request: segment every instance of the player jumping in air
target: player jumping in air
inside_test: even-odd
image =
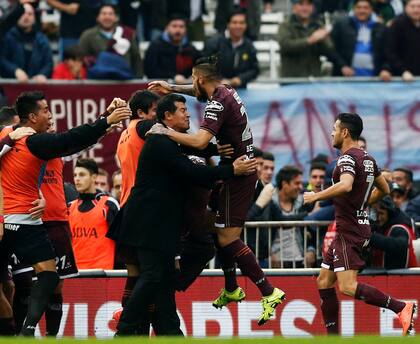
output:
[[[308,192],[304,193],[304,203],[310,203],[332,198],[335,206],[335,215],[337,226],[337,236],[331,244],[323,261],[317,283],[321,300],[321,309],[328,334],[339,334],[339,305],[335,289],[336,281],[341,293],[363,301],[368,304],[389,309],[397,313],[403,328],[403,335],[407,335],[411,329],[415,307],[414,303],[400,301],[382,292],[374,287],[357,281],[358,270],[365,265],[362,256],[362,251],[368,246],[371,234],[367,206],[375,203],[390,192],[385,178],[381,175],[374,158],[365,151],[359,148],[357,141],[363,130],[363,122],[359,115],[352,113],[340,113],[337,118],[332,134],[332,142],[334,147],[340,150],[341,155],[338,159],[333,175],[334,185],[318,193]]]

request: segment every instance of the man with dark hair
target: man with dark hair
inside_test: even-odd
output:
[[[87,72],[85,67],[83,64],[83,56],[80,47],[76,45],[72,46],[65,47],[63,58],[63,62],[56,65],[53,72],[52,79],[69,80],[82,80],[87,78]]]
[[[97,18],[97,25],[84,31],[81,35],[79,43],[81,49],[84,56],[97,58],[95,64],[89,71],[96,78],[106,78],[107,76],[117,78],[132,78],[141,76],[141,62],[138,44],[135,31],[128,27],[118,25],[118,12],[116,7],[108,3],[101,5]],[[124,75],[125,72],[131,75]]]
[[[367,149],[367,142],[365,138],[366,137],[360,136],[358,140],[358,144],[360,149],[365,150]]]
[[[214,167],[196,165],[185,156],[177,143],[162,135],[150,135],[146,141],[139,159],[135,184],[118,222],[114,222],[113,226],[120,226],[114,229],[118,242],[134,247],[141,266],[141,272],[133,291],[123,311],[117,327],[117,335],[130,335],[135,334],[143,316],[147,314],[147,306],[153,302],[161,314],[159,323],[155,330],[158,335],[181,335],[179,318],[176,313],[174,281],[172,277],[175,268],[174,261],[180,238],[186,195],[185,183],[200,185],[210,189],[217,180],[230,178],[234,175],[252,173],[255,169],[255,161],[246,159],[242,156],[234,161],[233,165],[218,166]],[[165,127],[178,132],[186,132],[189,128],[189,115],[185,104],[186,99],[179,95],[168,95],[160,100],[157,107],[157,117]]]
[[[37,281],[32,288],[27,316],[20,334],[33,337],[35,328],[46,308],[50,295],[54,292],[59,280],[56,270],[55,255],[53,248],[40,218],[31,216],[28,209],[33,208],[33,201],[39,197],[39,180],[44,177],[45,161],[59,157],[73,154],[90,146],[106,133],[109,126],[129,118],[129,110],[123,107],[115,109],[115,101],[108,107],[107,118],[102,117],[92,124],[81,125],[61,134],[47,133],[52,124],[52,116],[49,110],[47,102],[42,92],[27,92],[22,94],[17,98],[15,106],[20,118],[20,126],[32,128],[37,134],[18,140],[13,149],[2,157],[2,186],[4,194],[5,233],[3,239],[5,247],[16,255],[21,262],[32,265],[37,275]]]
[[[112,197],[103,192],[97,192],[97,188],[96,181],[99,171],[97,164],[93,159],[79,159],[76,163],[74,171],[74,183],[79,195],[78,199],[72,202],[69,207],[69,220],[72,238],[72,243],[77,265],[81,269],[101,269],[108,270],[113,269],[115,252],[115,242],[105,237],[108,229],[119,210],[118,202]]]
[[[259,75],[259,70],[256,50],[253,45],[251,40],[244,35],[247,27],[246,20],[246,13],[242,10],[234,10],[229,17],[226,32],[218,34],[205,42],[205,46],[203,52],[203,56],[209,56],[218,53],[220,70],[224,79],[222,83],[229,84],[233,87],[246,87],[247,83],[255,79]]]
[[[387,269],[397,269],[418,267],[417,261],[413,246],[413,242],[416,238],[415,231],[411,219],[395,205],[391,198],[388,196],[373,206],[376,211],[377,221],[376,229],[372,234],[370,241],[370,245],[372,248],[372,266]]]
[[[165,30],[159,38],[151,42],[145,54],[144,67],[144,71],[148,78],[155,78],[174,79],[176,83],[184,84],[189,82],[191,75],[193,64],[200,55],[199,51],[188,41],[186,21],[184,17],[177,15],[173,15],[169,20],[166,26]]]
[[[265,185],[272,182],[272,178],[274,173],[275,163],[274,155],[272,153],[268,152],[264,152],[262,157],[263,161],[261,173],[261,177],[260,178],[263,184]]]
[[[320,192],[323,188],[325,179],[326,171],[326,164],[317,162],[311,164],[308,185],[306,186],[306,190],[309,191]]]
[[[221,84],[221,77],[214,57],[200,58],[194,67],[192,76],[193,84],[187,86],[171,85],[163,81],[154,81],[149,84],[149,88],[166,94],[176,92],[187,94],[193,96],[202,101],[207,101],[203,120],[200,130],[194,134],[188,134],[169,130],[161,125],[156,125],[151,132],[165,135],[182,145],[200,149],[206,148],[211,140],[216,137],[220,144],[231,144],[234,152],[230,158],[222,157],[219,166],[230,165],[232,160],[246,154],[248,159],[253,159],[253,136],[249,125],[245,106],[236,91],[229,86]],[[223,183],[219,195],[215,226],[217,230],[220,257],[225,276],[225,287],[213,304],[217,308],[222,308],[230,302],[239,302],[245,298],[245,293],[238,285],[236,279],[236,262],[244,275],[250,278],[259,289],[262,295],[263,312],[259,319],[259,325],[263,324],[273,316],[275,307],[283,301],[285,294],[282,290],[273,287],[266,278],[252,251],[240,238],[245,220],[253,199],[257,177],[255,173],[250,175],[230,178]]]
[[[18,124],[19,122],[19,117],[14,107],[9,106],[5,106],[0,109],[0,126],[5,126]]]
[[[335,23],[331,35],[338,58],[338,62],[334,67],[334,75],[349,77],[358,76],[374,76],[379,75],[385,82],[391,79],[390,67],[387,63],[385,53],[386,45],[385,41],[386,27],[375,17],[372,0],[357,0],[353,2],[353,14],[342,18]]]
[[[394,169],[392,173],[392,181],[397,183],[403,193],[402,198],[400,201],[400,207],[404,212],[408,206],[408,202],[416,196],[416,192],[413,188],[413,171],[407,167],[401,166]]]
[[[366,265],[361,255],[369,243],[371,232],[368,216],[367,206],[376,203],[389,193],[389,186],[379,170],[373,157],[359,147],[357,141],[363,130],[363,122],[359,115],[352,113],[340,113],[337,118],[332,133],[332,141],[333,147],[339,149],[341,153],[333,174],[334,185],[318,193],[308,192],[304,194],[305,204],[332,198],[335,206],[335,213],[337,233],[328,250],[321,265],[321,270],[317,282],[321,300],[321,309],[328,334],[339,334],[339,305],[336,293],[335,286],[337,280],[340,293],[362,300],[368,304],[390,309],[398,315],[403,327],[403,335],[407,335],[411,329],[415,307],[413,302],[402,302],[384,293],[372,286],[357,281],[358,270]]]
[[[95,183],[95,187],[100,191],[108,194],[110,190],[109,181],[109,174],[106,170],[102,168],[98,168],[98,172],[96,174]]]

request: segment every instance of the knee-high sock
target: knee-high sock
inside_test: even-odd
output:
[[[389,309],[395,312],[395,313],[399,313],[405,307],[405,303],[395,299],[390,296],[385,294],[376,288],[372,286],[358,282],[355,295],[355,299],[363,300],[365,303],[376,306]]]
[[[121,304],[122,302],[122,307],[125,307],[129,298],[131,295],[135,285],[138,279],[138,276],[128,276],[126,280],[125,287],[124,289]]]
[[[229,249],[229,244],[227,247],[218,249],[217,254],[219,258],[224,275],[225,279],[225,288],[228,292],[232,292],[239,287],[238,286],[236,276],[236,266],[234,257],[231,253]]]
[[[46,335],[55,337],[58,333],[60,326],[62,316],[63,312],[62,310],[63,298],[62,294],[55,294],[55,293],[50,296],[45,312],[46,328]]]
[[[33,336],[34,334],[35,328],[42,316],[47,306],[49,298],[50,298],[59,282],[59,278],[57,272],[47,271],[43,271],[37,275],[37,281],[34,285],[31,291],[31,295],[29,300],[28,313],[23,325],[21,332],[21,335],[26,336]]]
[[[263,296],[270,295],[273,291],[273,286],[269,283],[260,267],[254,254],[250,248],[240,239],[238,239],[222,249],[225,255],[234,258],[243,274],[249,278],[254,282],[259,289]]]
[[[18,333],[21,331],[23,323],[28,312],[28,307],[29,299],[33,283],[32,282],[32,271],[19,274],[13,276],[13,280],[15,285],[15,292],[13,300],[13,316],[15,321],[16,333]]]
[[[327,289],[320,289],[319,292],[321,300],[321,309],[324,321],[328,335],[333,334],[339,335],[339,304],[335,288],[329,288]]]

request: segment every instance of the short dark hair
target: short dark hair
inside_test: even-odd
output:
[[[102,168],[98,168],[98,173],[96,174],[101,175],[103,175],[107,177],[107,178],[109,177],[109,173],[104,169]]]
[[[206,57],[202,57],[196,60],[193,68],[203,75],[206,79],[211,80],[222,80],[222,76],[220,70],[218,62],[218,55],[213,55]]]
[[[75,167],[79,167],[87,169],[91,174],[98,174],[98,166],[94,159],[86,158],[81,158],[77,160]]]
[[[365,138],[366,137],[360,136],[359,136],[358,140],[361,141],[363,141],[366,145],[367,142]]]
[[[369,4],[373,9],[373,4],[371,0],[354,0],[353,3],[353,7],[355,6],[360,2],[365,2],[369,3]]]
[[[281,190],[282,186],[282,182],[284,181],[288,183],[295,178],[295,177],[303,174],[302,170],[296,166],[291,165],[287,165],[280,169],[275,178],[278,189]]]
[[[313,162],[310,167],[310,172],[311,172],[316,169],[326,171],[326,167],[327,167],[325,163],[321,162]]]
[[[0,109],[0,125],[10,125],[14,123],[14,117],[17,116],[17,113],[14,107],[6,106],[5,106]]]
[[[167,26],[171,21],[177,20],[181,20],[184,21],[185,25],[187,24],[188,20],[185,16],[179,13],[174,13],[170,15],[166,23]]]
[[[157,106],[157,119],[162,122],[165,118],[165,112],[167,111],[171,113],[174,113],[177,109],[175,102],[179,102],[186,103],[186,99],[184,96],[177,94],[168,94],[159,100]]]
[[[263,160],[269,160],[274,162],[275,160],[275,159],[274,155],[270,152],[263,152],[263,155],[262,156]]]
[[[122,175],[122,173],[121,169],[119,169],[115,171],[112,175],[112,180],[118,175]]]
[[[151,91],[147,90],[139,90],[141,91],[137,91],[131,95],[131,97],[129,101],[129,105],[132,113],[131,119],[134,119],[138,118],[137,113],[138,109],[144,112],[145,113],[147,113],[154,103],[158,101],[161,98],[157,94]]]
[[[80,60],[83,58],[83,54],[79,45],[70,45],[72,46],[68,46],[64,49],[63,56],[63,60],[67,60],[71,59],[76,60]]]
[[[24,92],[20,94],[16,100],[15,104],[15,108],[21,122],[27,121],[30,113],[34,113],[39,110],[39,106],[38,102],[45,99],[44,93],[40,91],[34,91],[30,92]]]
[[[99,14],[103,8],[107,7],[111,7],[114,11],[114,12],[118,17],[119,15],[119,11],[118,7],[110,3],[102,3],[99,8],[98,13],[97,11],[98,15],[99,15]]]
[[[261,149],[255,146],[253,146],[253,151],[255,159],[256,158],[263,157],[263,153],[264,153]]]
[[[341,113],[337,116],[337,120],[340,120],[340,126],[343,128],[347,128],[350,134],[350,135],[353,140],[358,140],[363,130],[363,122],[361,118],[358,114],[354,113]]]
[[[405,173],[406,176],[409,181],[409,182],[413,182],[413,171],[407,167],[403,166],[401,166],[396,168],[392,171],[399,171]]]
[[[227,23],[229,23],[233,17],[237,15],[241,15],[245,16],[245,20],[246,18],[247,13],[245,9],[239,7],[235,7],[229,14],[229,16],[227,18]]]

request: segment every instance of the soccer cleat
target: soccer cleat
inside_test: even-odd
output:
[[[416,305],[412,302],[406,302],[406,305],[401,312],[398,313],[398,316],[402,325],[403,329],[403,336],[404,336],[408,335],[411,331],[413,327],[413,320],[414,314],[416,310]]]
[[[112,319],[116,321],[116,323],[118,323],[121,317],[121,316],[123,309],[121,306],[120,308],[116,309],[113,313]]]
[[[221,309],[229,303],[232,302],[241,302],[246,297],[245,293],[242,288],[238,287],[232,292],[228,292],[225,288],[222,288],[220,294],[217,299],[216,299],[212,302],[213,307]]]
[[[262,314],[259,318],[258,321],[258,325],[262,325],[266,323],[273,315],[276,307],[285,300],[285,293],[281,290],[277,288],[274,288],[273,293],[270,295],[262,297],[261,304],[262,302],[263,310]]]

